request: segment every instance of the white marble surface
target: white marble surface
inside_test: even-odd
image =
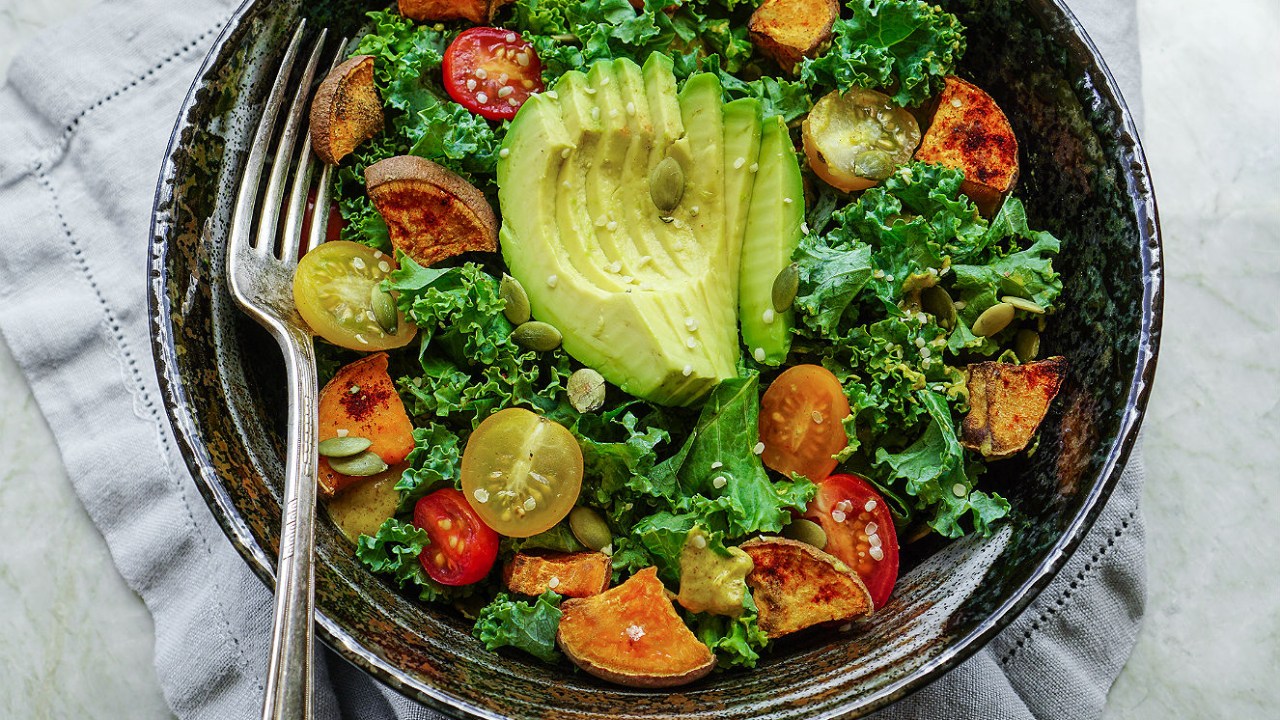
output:
[[[1139,0],[1146,128],[1144,139],[1160,201],[1168,271],[1164,345],[1145,429],[1148,482],[1146,493],[1150,567],[1147,617],[1136,651],[1109,697],[1108,720],[1149,720],[1277,717],[1280,698],[1280,543],[1275,528],[1280,512],[1280,372],[1274,364],[1280,345],[1280,186],[1280,135],[1272,125],[1280,110],[1280,3],[1275,0]],[[0,460],[0,647],[0,718],[170,718],[155,679],[150,616],[114,570],[107,548],[71,489],[50,433],[6,347],[0,341],[0,437],[9,440]],[[0,78],[20,45],[41,27],[90,4],[92,0],[0,0]]]

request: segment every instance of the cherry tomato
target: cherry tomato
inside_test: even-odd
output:
[[[499,536],[495,531],[483,523],[458,490],[451,488],[443,488],[423,497],[415,504],[413,521],[414,525],[426,531],[431,541],[419,556],[420,563],[431,578],[444,585],[455,586],[471,584],[484,578],[495,563],[499,546]]]
[[[909,162],[921,140],[921,133],[915,118],[906,110],[895,105],[889,97],[872,89],[853,88],[844,93],[834,91],[819,99],[803,123],[803,146],[810,165],[816,174],[833,187],[848,192],[864,190],[888,178],[896,167]]]
[[[880,608],[889,598],[897,578],[899,557],[895,526],[888,505],[868,481],[855,474],[831,474],[818,483],[817,493],[807,507],[804,517],[820,524],[827,536],[825,551],[835,556],[857,571],[870,593],[874,608]]]
[[[848,442],[842,421],[850,414],[850,407],[838,379],[829,371],[818,365],[807,364],[791,367],[776,378],[762,396],[758,435],[764,444],[762,460],[766,466],[788,477],[795,472],[814,481],[821,480],[833,471],[837,464],[833,456],[844,448]]]
[[[474,430],[467,443],[461,462],[461,479],[466,499],[485,522],[501,534],[510,537],[528,537],[549,529],[565,517],[573,507],[579,494],[583,472],[583,457],[576,438],[562,425],[524,409],[508,408],[488,417]]]
[[[333,241],[310,250],[299,260],[293,283],[294,300],[299,313],[314,332],[333,344],[353,350],[369,352],[401,347],[409,343],[418,329],[394,307],[394,302],[385,292],[375,299],[380,283],[395,267],[394,258],[364,245],[348,241]]]
[[[490,27],[475,27],[462,32],[451,43],[444,54],[442,66],[444,85],[450,97],[469,110],[491,120],[512,119],[529,95],[543,91],[541,63],[533,47],[514,31]]]
[[[346,225],[346,221],[342,217],[337,203],[331,201],[325,227],[322,242],[336,241],[341,239],[341,233]],[[315,211],[316,190],[314,187],[309,193],[302,223],[300,236],[305,243],[308,239]]]

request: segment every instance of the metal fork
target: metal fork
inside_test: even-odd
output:
[[[287,372],[289,417],[286,444],[286,468],[271,647],[262,716],[264,720],[311,719],[314,583],[314,531],[316,508],[317,434],[317,380],[312,333],[295,309],[291,283],[298,262],[301,228],[316,161],[312,154],[309,133],[302,131],[302,120],[328,31],[321,32],[312,47],[277,138],[275,128],[305,35],[305,20],[293,35],[263,109],[245,166],[233,211],[227,251],[227,273],[231,294],[239,306],[272,334],[283,352]],[[307,247],[312,248],[323,242],[328,203],[328,165],[321,170]],[[259,187],[267,153],[274,143],[275,149],[266,186],[259,204]],[[337,65],[347,43],[344,39],[330,67]],[[287,199],[283,193],[291,168],[295,168]],[[301,133],[303,141],[296,157],[293,150]],[[286,202],[284,222],[280,223],[282,198]]]

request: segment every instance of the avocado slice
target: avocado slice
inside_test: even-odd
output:
[[[760,170],[758,164],[762,128],[761,121],[761,103],[753,98],[742,98],[724,105],[725,167],[725,195],[727,230],[731,237],[742,238],[745,232],[756,173]],[[738,296],[738,278],[734,277],[733,296]]]
[[[567,72],[552,91],[531,96],[511,123],[498,162],[499,201],[504,219],[499,238],[508,269],[526,288],[534,316],[559,328],[566,352],[630,394],[664,404],[688,406],[721,380],[737,376],[738,356],[736,288],[742,225],[729,219],[726,208],[725,127],[721,85],[715,75],[694,75],[678,94],[670,59],[655,53],[642,68],[626,59],[596,62],[585,73]],[[650,181],[654,168],[671,157],[684,177],[684,192],[677,206],[663,213],[650,199]]]
[[[784,363],[790,348],[795,313],[789,308],[779,313],[772,305],[772,286],[779,273],[788,265],[801,237],[804,217],[804,199],[803,182],[796,154],[786,126],[780,116],[764,120],[760,144],[758,171],[755,176],[741,252],[739,303],[742,338],[750,354],[761,364],[776,366]]]

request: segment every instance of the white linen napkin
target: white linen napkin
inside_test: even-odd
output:
[[[219,529],[185,469],[165,416],[149,349],[145,280],[148,228],[155,183],[176,114],[202,59],[233,10],[236,0],[110,0],[42,35],[16,59],[0,96],[0,329],[27,377],[57,441],[75,489],[102,533],[125,580],[145,601],[155,620],[157,676],[173,712],[183,720],[256,717],[260,710],[272,599]],[[1074,558],[1028,610],[982,651],[933,685],[876,715],[883,720],[950,718],[1098,718],[1111,684],[1131,651],[1146,600],[1143,525],[1138,503],[1144,474],[1137,451],[1117,490]],[[325,649],[317,659],[316,718],[404,719],[441,717],[379,683]],[[1141,113],[1134,0],[1074,0],[1073,5],[1108,60],[1136,113]],[[139,449],[129,455],[110,451],[121,446]]]

